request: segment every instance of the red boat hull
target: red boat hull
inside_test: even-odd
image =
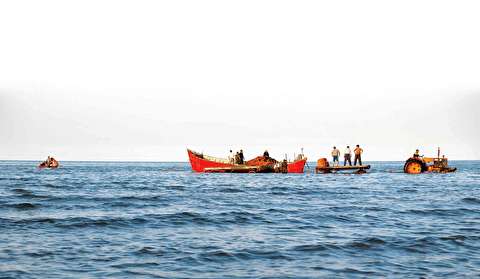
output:
[[[202,155],[195,152],[187,149],[190,163],[193,171],[196,172],[205,172],[205,168],[223,168],[234,167],[235,165],[228,163],[223,159],[219,159],[215,160],[207,158],[204,158]],[[306,158],[304,159],[295,161],[295,162],[288,163],[287,167],[288,173],[303,173],[305,164],[307,160]]]
[[[296,162],[288,163],[287,167],[288,173],[304,173],[304,167],[306,163],[307,159],[305,157],[305,159],[294,161]]]
[[[203,158],[202,158],[196,153],[190,150],[186,150],[188,151],[189,160],[193,171],[198,172],[204,172],[206,167],[207,168],[212,168],[229,167],[233,167],[233,164],[229,164],[218,162],[207,160]]]

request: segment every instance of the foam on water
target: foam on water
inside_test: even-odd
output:
[[[27,278],[104,277],[225,278],[248,278],[383,277],[475,277],[480,275],[480,162],[450,162],[460,170],[450,174],[426,174],[417,176],[402,174],[402,162],[373,163],[371,172],[365,175],[265,174],[194,174],[187,163],[119,163],[65,162],[58,170],[37,170],[34,162],[0,161],[0,277]]]

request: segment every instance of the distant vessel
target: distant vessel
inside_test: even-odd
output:
[[[419,156],[418,151],[410,158],[405,162],[404,168],[404,172],[410,174],[418,174],[426,172],[447,173],[451,172],[455,172],[457,169],[448,166],[448,159],[444,155],[440,158],[440,148],[438,148],[437,156],[436,158]]]
[[[357,174],[365,174],[367,169],[370,169],[370,165],[366,165],[352,166],[351,165],[347,166],[330,166],[327,159],[325,158],[321,158],[317,161],[317,165],[315,169],[315,173],[325,173],[323,174],[331,173],[335,173],[341,171],[353,171]]]
[[[294,162],[278,162],[274,159],[261,156],[255,158],[242,164],[232,164],[228,159],[209,156],[187,149],[190,163],[193,171],[196,172],[219,172],[242,173],[258,173],[275,172],[298,173],[303,173],[307,159],[302,154]]]
[[[49,156],[48,159],[42,162],[38,165],[38,168],[42,169],[44,168],[48,168],[53,169],[58,168],[60,164],[59,163],[57,160],[52,157]]]

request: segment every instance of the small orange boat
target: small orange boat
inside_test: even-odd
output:
[[[303,173],[307,158],[301,156],[295,161],[286,163],[286,171],[284,167],[282,171],[282,162],[278,162],[272,158],[268,158],[261,156],[255,158],[240,165],[238,164],[232,164],[228,159],[209,156],[187,149],[190,163],[193,171],[196,172],[220,172],[243,173],[257,173],[276,172],[299,173]]]
[[[59,163],[57,160],[52,157],[48,157],[50,158],[45,161],[44,161],[38,165],[38,168],[42,169],[44,168],[48,168],[53,169],[58,168],[60,164]]]

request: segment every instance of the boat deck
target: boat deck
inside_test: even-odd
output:
[[[355,170],[356,172],[354,173],[366,173],[366,169],[370,169],[370,165],[362,165],[360,166],[336,166],[320,167],[316,167],[315,170],[316,173],[330,173],[334,172],[350,170]]]
[[[258,166],[237,165],[236,166],[226,167],[217,167],[205,168],[204,171],[208,173],[254,173],[269,172],[273,172],[273,168],[270,168]]]

